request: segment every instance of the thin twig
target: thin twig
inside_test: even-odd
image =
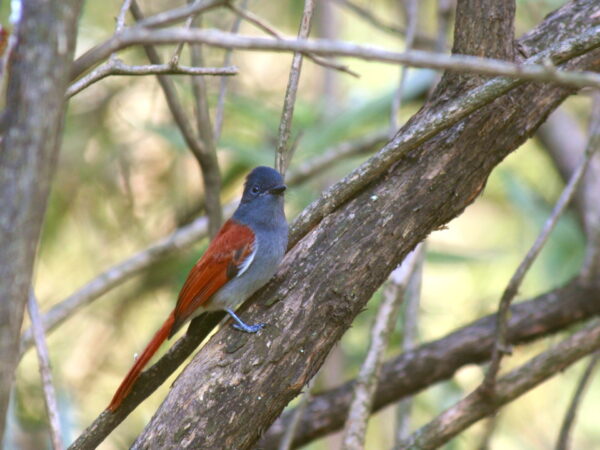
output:
[[[227,4],[229,0],[197,0],[191,4],[159,13],[139,21],[137,25],[140,28],[150,28],[168,25],[186,18],[200,14],[219,6],[223,6]]]
[[[342,158],[345,158],[373,152],[379,147],[387,141],[387,131],[382,130],[360,138],[342,142],[326,150],[321,154],[317,155],[298,165],[289,171],[286,181],[289,185],[299,184],[331,167]]]
[[[492,414],[506,404],[510,402],[556,374],[561,372],[581,358],[597,350],[600,345],[600,325],[595,322],[539,355],[535,357],[520,367],[498,379],[494,401],[477,391],[472,393],[411,435],[408,439],[400,443],[397,449],[432,449],[440,447],[469,426],[479,420]]]
[[[399,83],[393,97],[392,101],[390,117],[390,126],[389,135],[391,139],[395,134],[400,125],[399,120],[399,111],[401,107],[404,88],[408,71],[408,66],[402,65],[400,73],[400,78]],[[405,11],[406,28],[405,43],[405,52],[411,50],[413,46],[416,34],[418,19],[418,0],[404,0],[403,4]]]
[[[334,3],[338,3],[339,5],[344,6],[352,12],[359,18],[374,26],[378,30],[384,31],[390,33],[403,35],[407,32],[404,28],[396,26],[394,23],[386,21],[377,17],[369,10],[359,5],[348,0],[335,0]],[[425,47],[434,48],[435,44],[435,40],[432,37],[421,34],[417,34],[417,40],[421,46]]]
[[[172,56],[169,61],[170,66],[176,66],[179,64],[179,60],[181,55],[181,53],[185,44],[184,42],[179,42],[181,43],[178,43],[176,48]],[[186,20],[184,27],[188,29],[190,28],[193,22],[195,17],[194,15],[190,15]]]
[[[592,355],[588,364],[578,384],[573,397],[565,416],[560,431],[558,441],[556,445],[556,450],[568,450],[569,448],[570,433],[575,421],[578,408],[597,364],[600,359],[600,352],[597,352]]]
[[[400,266],[394,271],[390,277],[394,285],[394,289],[389,289],[383,297],[371,330],[371,338],[369,348],[354,385],[353,397],[343,433],[342,449],[348,450],[363,449],[368,419],[369,419],[381,369],[385,350],[397,319],[397,312],[403,300],[407,285],[418,261],[418,250],[413,250],[404,260]]]
[[[416,254],[416,266],[409,280],[406,288],[403,321],[403,352],[408,353],[415,349],[417,343],[418,331],[418,323],[422,276],[425,253],[425,244],[421,243],[415,250]],[[412,396],[407,396],[400,401],[396,409],[396,416],[397,420],[396,429],[396,436],[395,443],[399,442],[407,437],[410,431],[410,422],[413,399]]]
[[[74,96],[92,84],[108,76],[115,75],[133,76],[156,75],[189,75],[230,76],[238,74],[238,68],[234,66],[216,67],[205,67],[173,66],[169,64],[129,65],[118,59],[109,59],[107,62],[99,66],[85,76],[76,81],[67,89],[66,94],[67,98]]]
[[[510,304],[516,295],[525,276],[542,249],[563,212],[571,201],[597,147],[600,142],[600,113],[592,119],[591,134],[587,148],[578,167],[573,173],[536,240],[516,270],[504,291],[498,308],[496,340],[492,358],[487,372],[481,386],[481,390],[487,395],[493,395],[496,376],[499,372],[501,360],[504,354],[509,352],[507,345],[507,324]]]
[[[204,200],[206,212],[209,219],[209,236],[214,237],[220,228],[223,221],[220,198],[221,188],[221,177],[217,153],[210,116],[206,84],[203,77],[191,77],[191,82],[195,106],[194,111],[197,131],[203,143],[203,157],[201,162],[204,190]],[[192,61],[192,65],[204,65],[201,45],[191,45],[190,49]],[[192,20],[192,26],[198,27],[201,22],[201,15]]]
[[[291,421],[279,445],[278,450],[289,450],[293,448],[293,441],[301,418],[305,410],[307,405],[312,398],[312,390],[314,389],[315,383],[314,384],[315,377],[305,386],[305,391],[296,407]]]
[[[237,7],[232,3],[227,4],[231,10],[248,22],[270,35],[279,39],[286,39],[286,36],[262,18],[250,11]],[[334,62],[314,54],[306,52],[302,52],[304,56],[310,59],[315,63],[324,67],[343,72],[355,77],[358,78],[359,74],[351,70],[345,65]]]
[[[27,306],[32,325],[33,333],[42,383],[43,388],[46,411],[48,415],[51,440],[53,449],[58,450],[63,448],[60,423],[57,400],[52,378],[49,354],[40,317],[37,301],[32,289],[28,299]]]
[[[301,72],[303,56],[301,52],[294,53],[290,71],[289,80],[287,85],[279,129],[279,135],[276,150],[274,166],[284,177],[292,158],[294,146],[289,145],[294,110],[298,86]],[[306,40],[309,36],[311,25],[311,21],[314,9],[314,0],[305,0],[304,9],[298,35],[298,40]]]
[[[125,19],[126,15],[130,8],[132,0],[124,0],[117,17],[116,22],[115,33],[119,33],[120,32],[124,29],[125,25]]]
[[[220,80],[219,92],[215,114],[214,129],[213,133],[215,143],[219,142],[222,130],[225,104],[225,99],[227,91],[228,78],[223,76]],[[235,18],[230,31],[233,34],[237,34],[241,24],[242,16],[238,14]],[[233,53],[232,49],[226,49],[223,65],[228,66],[232,64]],[[239,8],[241,11],[245,11],[249,0],[243,0]]]
[[[203,135],[198,136],[187,119],[187,115],[178,98],[175,87],[169,77],[162,75],[157,75],[158,81],[164,93],[167,103],[175,121],[180,130],[185,141],[197,160],[201,169],[207,214],[209,218],[209,236],[214,236],[219,229],[223,217],[219,198],[220,194],[221,180],[218,162],[214,148],[210,146],[211,142]],[[149,59],[152,64],[161,64],[161,59],[153,46],[145,44],[144,49]],[[139,24],[143,19],[143,15],[138,3],[134,0],[131,6],[131,10],[135,19]],[[197,0],[192,6],[205,2]]]

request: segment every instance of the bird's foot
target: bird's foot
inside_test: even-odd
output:
[[[266,324],[264,323],[260,323],[252,325],[249,325],[242,322],[243,323],[235,323],[231,326],[237,330],[249,333],[255,333],[264,328]]]

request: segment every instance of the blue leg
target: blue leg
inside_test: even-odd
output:
[[[231,316],[236,323],[232,325],[235,329],[249,333],[255,333],[263,328],[266,325],[263,323],[252,325],[248,325],[241,320],[234,312],[232,309],[228,308],[225,311]]]

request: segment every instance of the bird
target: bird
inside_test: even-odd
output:
[[[232,217],[225,222],[204,253],[191,270],[178,296],[176,306],[133,365],[115,393],[107,409],[112,412],[116,411],[131,391],[142,370],[164,341],[171,338],[186,322],[207,311],[225,310],[234,321],[233,327],[246,333],[256,333],[264,327],[263,323],[251,325],[244,323],[234,312],[234,307],[248,298],[267,282],[275,273],[287,249],[288,227],[284,211],[284,193],[286,189],[282,175],[274,169],[262,165],[253,169],[246,178],[242,198]]]

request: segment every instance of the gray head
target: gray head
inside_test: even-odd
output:
[[[285,219],[283,213],[283,207],[284,193],[286,189],[283,178],[279,172],[271,168],[264,166],[259,166],[252,170],[247,177],[245,182],[243,195],[239,206],[233,217],[243,223],[260,224],[266,224],[277,221],[281,218]]]

